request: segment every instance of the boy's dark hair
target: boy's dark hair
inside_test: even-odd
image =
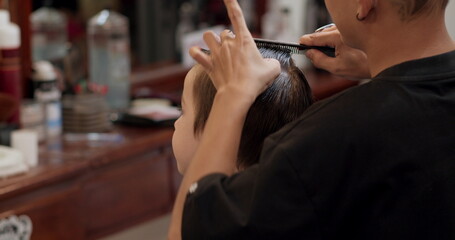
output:
[[[311,90],[302,71],[294,63],[289,52],[277,49],[272,49],[260,48],[259,50],[264,58],[273,58],[279,61],[281,65],[281,72],[272,85],[267,88],[263,93],[259,95],[247,114],[242,132],[237,162],[238,169],[244,169],[258,162],[262,148],[264,139],[301,115],[313,102]],[[197,137],[203,130],[210,112],[216,92],[214,85],[205,71],[201,70],[195,77],[193,88],[194,103],[195,111],[194,133]]]

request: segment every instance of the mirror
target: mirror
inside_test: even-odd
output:
[[[156,0],[152,1],[148,0],[99,0],[95,1],[89,0],[67,0],[63,1],[57,0],[52,1],[48,0],[32,0],[32,12],[47,4],[56,9],[67,17],[68,41],[82,48],[86,48],[86,35],[87,23],[89,19],[102,10],[107,7],[125,16],[129,19],[132,65],[135,67],[163,61],[179,61],[180,57],[179,44],[179,38],[183,33],[200,29],[206,27],[220,24],[228,26],[229,22],[224,6],[223,2],[218,0]],[[252,3],[261,1],[244,0],[249,6],[250,10],[254,9]],[[250,25],[254,25],[254,17],[255,13],[250,13]]]
[[[68,37],[71,43],[84,47],[86,43],[85,37],[87,20],[107,6],[129,18],[130,24],[130,36],[132,52],[132,62],[133,68],[159,62],[179,62],[180,58],[178,39],[181,30],[187,31],[200,29],[209,26],[220,24],[228,26],[229,22],[222,1],[218,0],[101,0],[95,1],[89,0],[55,0],[47,2],[68,17]],[[45,4],[47,0],[0,0],[0,4],[10,10],[13,21],[21,26],[23,38],[23,44],[22,49],[27,73],[30,68],[28,59],[30,54],[31,28],[29,18],[31,13]],[[266,9],[266,0],[239,0],[243,7],[251,30],[258,35],[261,31],[260,20]],[[189,11],[191,21],[189,25],[185,18]]]
[[[126,16],[130,19],[130,26],[132,55],[133,77],[139,70],[141,82],[145,71],[147,76],[152,76],[152,70],[165,65],[178,63],[181,59],[176,38],[178,27],[182,28],[182,12],[188,11],[181,7],[188,3],[192,6],[190,11],[192,28],[196,29],[220,23],[227,25],[227,16],[221,0],[99,0],[95,1],[89,0],[54,0],[55,7],[70,18],[69,25],[71,29],[69,38],[73,43],[86,51],[86,41],[85,32],[87,19],[106,6],[110,6],[115,10]],[[10,10],[12,21],[18,24],[21,28],[21,36],[22,42],[21,55],[24,96],[26,96],[31,74],[32,53],[31,44],[31,31],[30,14],[35,10],[43,6],[44,0],[0,0],[0,4]],[[238,0],[248,5],[249,24],[252,31],[258,34],[261,32],[260,20],[266,9],[266,0]]]

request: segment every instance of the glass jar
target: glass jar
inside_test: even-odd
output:
[[[90,19],[88,26],[89,67],[90,89],[94,92],[104,95],[107,102],[112,111],[124,111],[129,107],[130,101],[130,74],[131,70],[130,61],[129,20],[124,16],[111,10],[105,9]]]

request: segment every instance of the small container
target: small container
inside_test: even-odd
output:
[[[35,62],[33,67],[34,71],[33,77],[34,93],[34,98],[39,102],[44,103],[46,122],[46,137],[54,137],[60,135],[62,131],[62,127],[61,94],[59,89],[57,85],[56,75],[53,65],[46,61],[38,61],[40,62]]]
[[[105,132],[111,130],[112,125],[109,117],[110,113],[109,108],[104,98],[98,94],[79,94],[77,95],[65,95],[62,101],[63,109],[63,128],[66,133],[86,133]]]
[[[33,167],[37,166],[38,162],[38,137],[36,132],[31,130],[26,130],[22,129],[18,130],[12,132],[11,139],[11,144],[12,148],[19,150],[23,155],[25,161],[28,166]]]
[[[39,102],[35,100],[27,99],[29,100],[23,100],[21,104],[21,112],[20,110],[21,121],[20,121],[22,129],[32,130],[36,132],[39,141],[43,141],[46,136],[46,124],[45,107],[45,103]]]

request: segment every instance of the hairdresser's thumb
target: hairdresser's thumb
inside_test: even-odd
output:
[[[277,77],[280,72],[281,68],[280,63],[277,59],[270,58],[266,58],[265,61],[267,65],[267,69],[269,69],[269,75],[270,73],[273,77]]]
[[[306,57],[310,59],[310,61],[313,61],[314,56],[315,52],[315,50],[310,50],[312,49],[308,50],[305,52]]]
[[[337,64],[337,58],[335,58],[329,57],[320,51],[315,49],[310,49],[305,53],[306,57],[310,60],[314,67],[321,69],[323,69],[329,71],[334,68]]]
[[[266,79],[267,85],[270,85],[276,78],[280,73],[281,71],[281,67],[279,62],[277,59],[267,58],[265,60],[266,67],[265,65],[265,71],[264,71]]]

